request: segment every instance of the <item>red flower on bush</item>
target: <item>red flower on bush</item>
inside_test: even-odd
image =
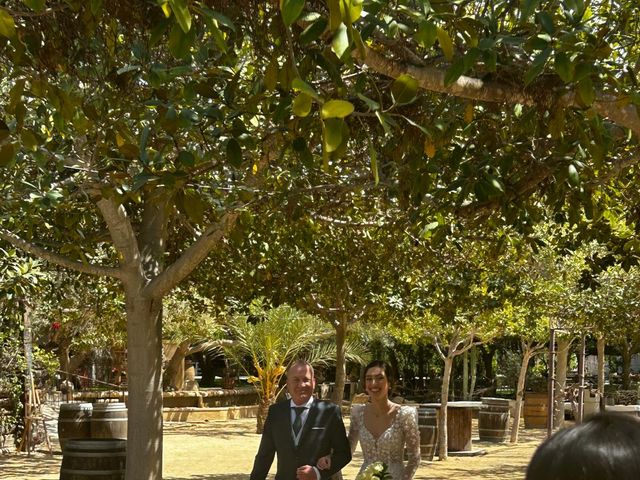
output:
[[[61,326],[60,322],[52,322],[51,326],[53,330],[58,330]]]

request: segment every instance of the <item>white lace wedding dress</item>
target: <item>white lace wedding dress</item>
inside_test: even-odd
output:
[[[364,405],[353,405],[351,413],[349,436],[352,452],[359,439],[364,458],[364,463],[359,471],[363,471],[368,465],[377,461],[381,461],[386,463],[393,480],[412,480],[415,473],[420,463],[420,438],[417,409],[409,406],[403,406],[397,411],[394,419],[389,427],[376,439],[368,430],[364,423]],[[405,466],[404,457],[405,444],[408,458]]]

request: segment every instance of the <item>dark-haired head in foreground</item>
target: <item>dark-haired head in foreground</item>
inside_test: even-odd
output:
[[[526,480],[640,480],[640,419],[627,414],[611,413],[593,415],[583,423],[559,431],[537,448],[527,470]]]

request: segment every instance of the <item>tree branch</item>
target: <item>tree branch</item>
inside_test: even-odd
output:
[[[104,276],[122,279],[122,271],[116,268],[107,267],[79,262],[59,254],[47,250],[23,239],[5,229],[0,227],[0,238],[23,251],[35,256],[50,263],[54,264],[80,272],[90,274],[96,276]]]
[[[125,209],[123,205],[119,205],[113,199],[101,197],[96,203],[105,221],[115,248],[122,256],[125,264],[130,267],[134,264],[137,268],[140,263],[140,253],[136,236]]]
[[[160,298],[170,291],[174,287],[191,273],[197,266],[209,253],[233,228],[239,215],[239,211],[231,210],[223,215],[219,222],[209,225],[202,235],[172,264],[150,282],[145,288],[145,295],[155,298]]]
[[[519,104],[531,106],[539,104],[539,100],[531,94],[518,87],[495,81],[484,81],[480,79],[464,76],[459,77],[454,83],[449,86],[444,85],[445,71],[432,66],[418,67],[389,59],[368,47],[365,47],[366,55],[364,59],[360,57],[357,48],[352,54],[354,58],[377,72],[395,79],[405,73],[410,75],[418,81],[419,86],[426,90],[452,95],[457,97],[494,103]],[[619,99],[610,95],[599,92],[591,108],[601,115],[610,119],[614,122],[633,131],[636,136],[640,137],[640,117],[635,105],[629,102],[621,103]],[[586,108],[579,103],[575,91],[570,91],[559,99],[558,106],[562,108],[575,107],[581,109]]]

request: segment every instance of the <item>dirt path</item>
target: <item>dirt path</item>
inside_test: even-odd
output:
[[[254,433],[255,419],[236,420],[193,424],[179,423],[165,423],[164,448],[164,480],[247,480],[261,436]],[[423,462],[416,475],[415,480],[522,480],[527,465],[535,449],[544,437],[544,430],[524,430],[519,445],[482,443],[477,441],[477,426],[474,422],[474,448],[484,448],[487,452],[485,456],[469,457],[451,457],[445,462]],[[0,455],[0,480],[58,480],[62,457],[58,443],[54,441],[54,456],[39,451],[29,456],[25,454],[14,454]],[[353,460],[343,471],[345,480],[353,480],[363,459],[358,447]]]

